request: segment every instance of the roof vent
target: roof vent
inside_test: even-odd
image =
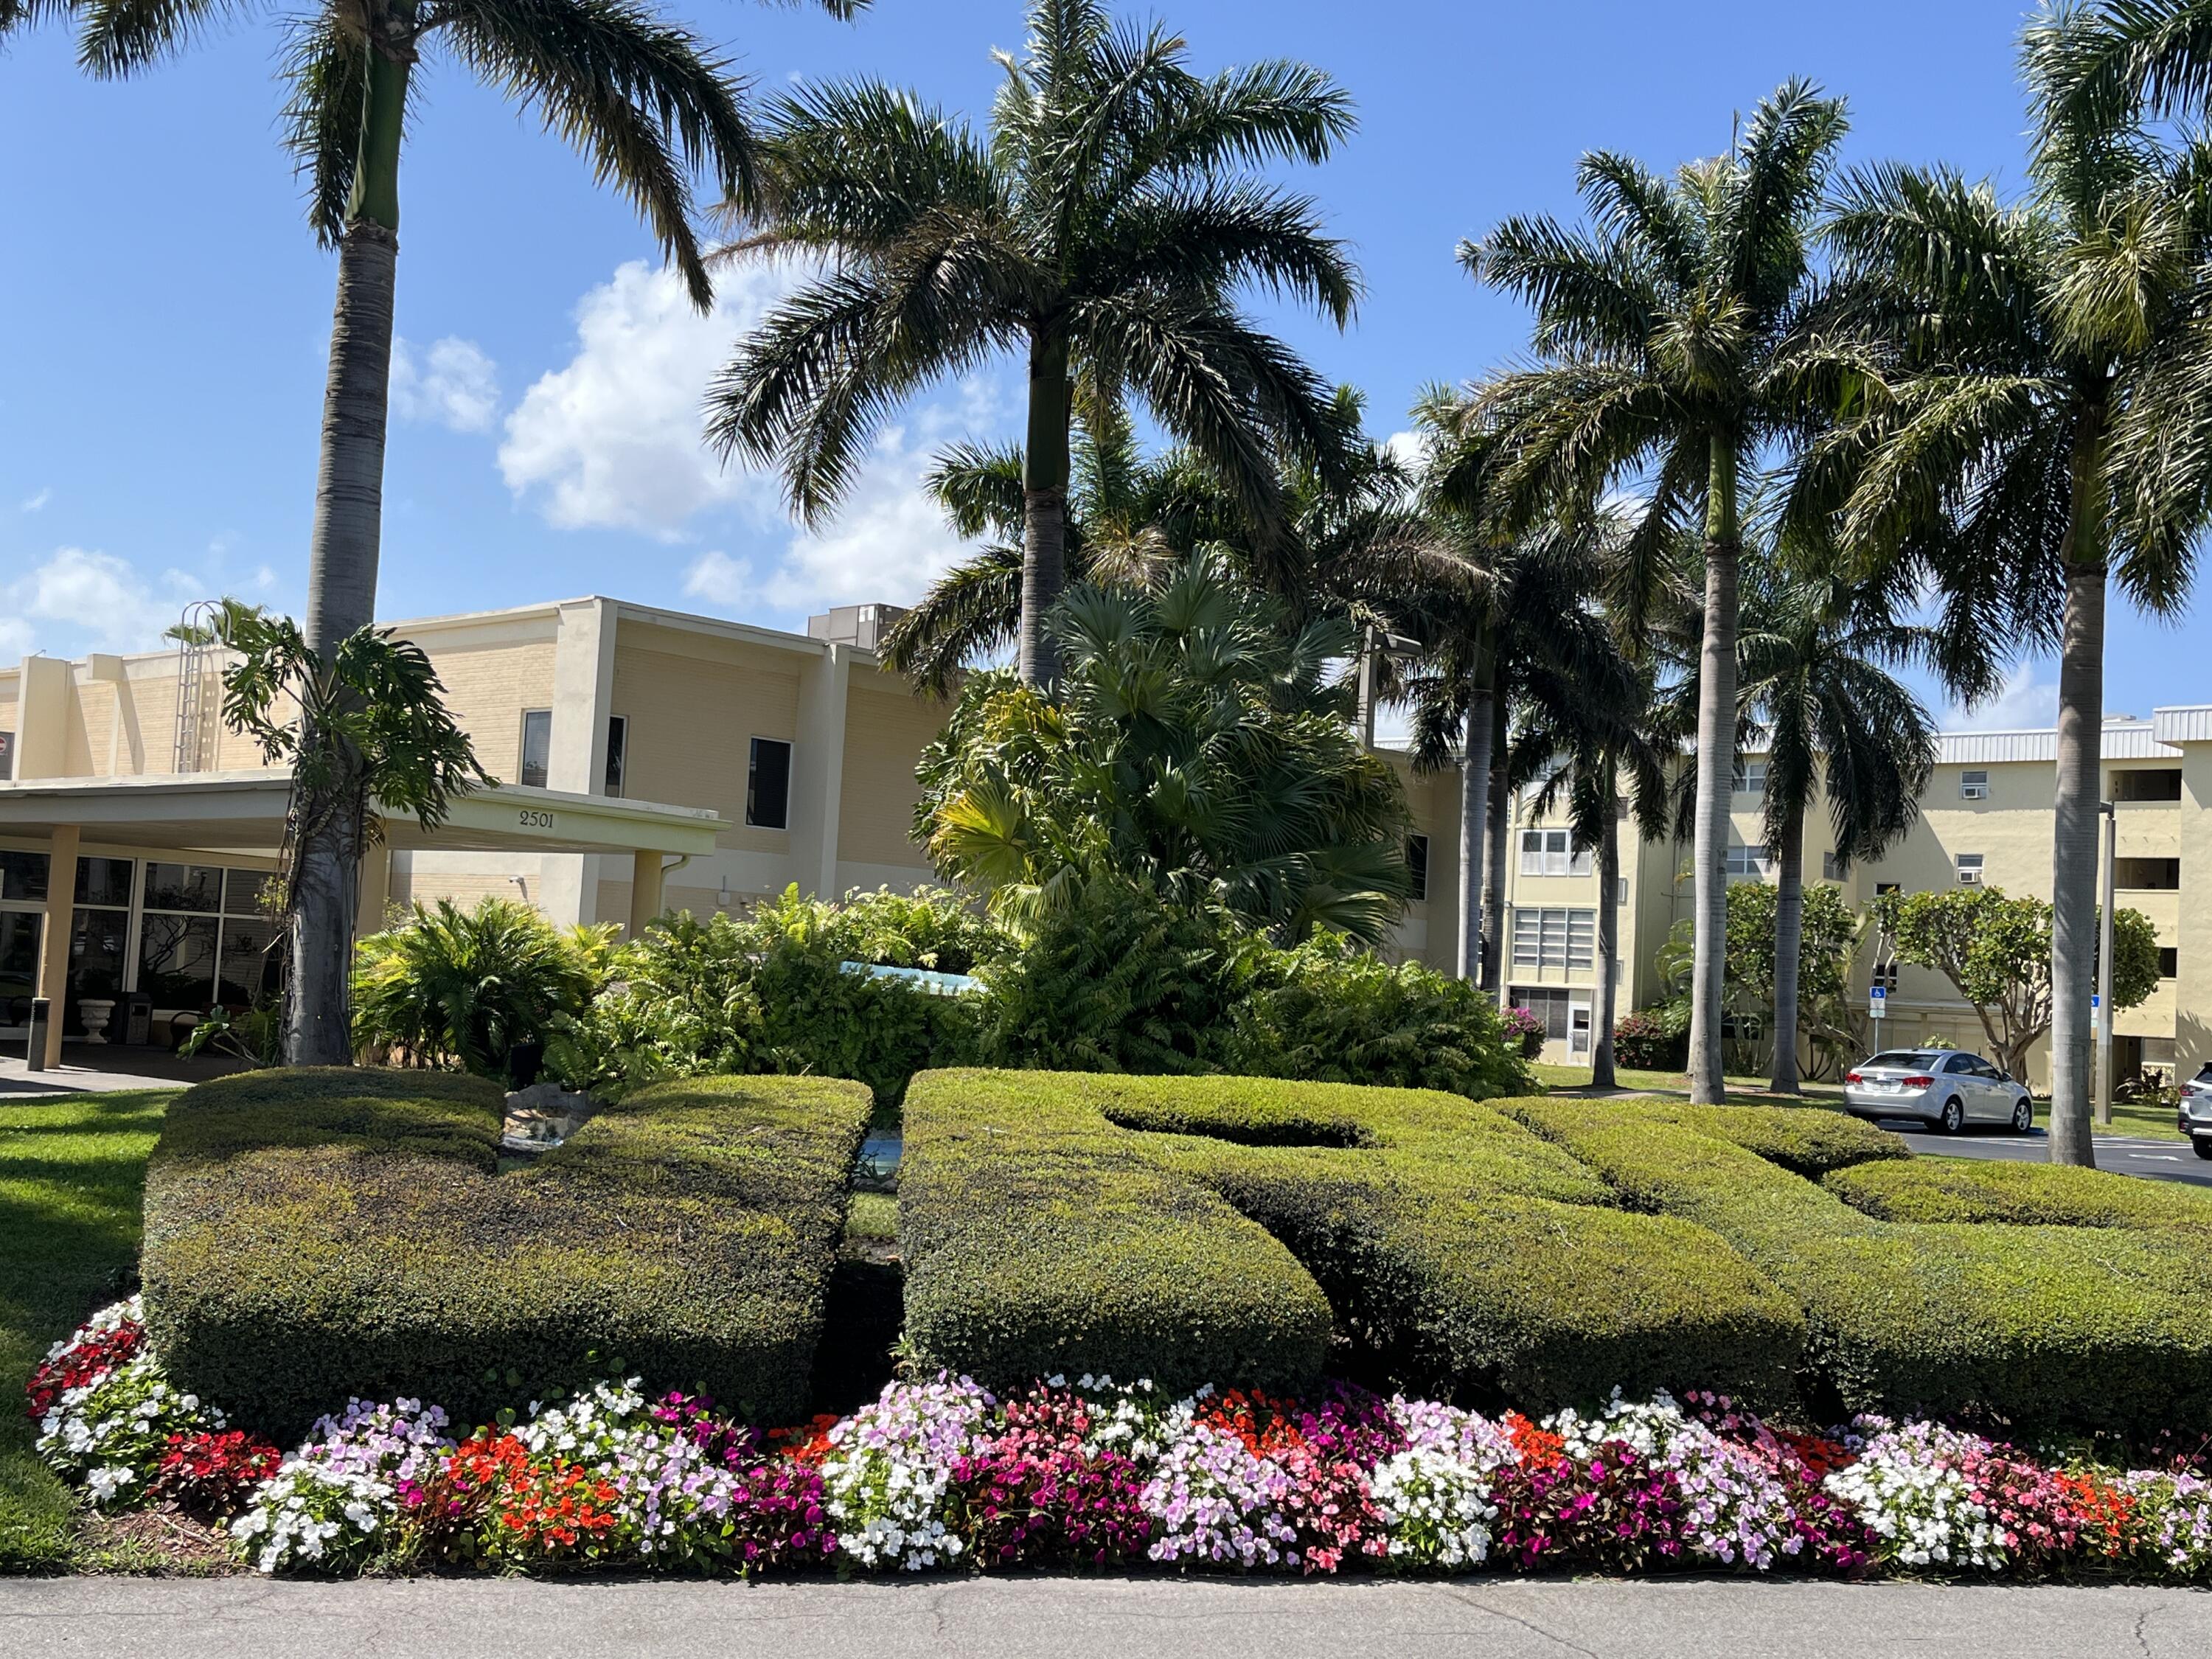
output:
[[[811,638],[874,652],[879,648],[880,641],[899,618],[907,614],[907,608],[884,604],[872,604],[832,608],[827,614],[809,617],[806,629]]]

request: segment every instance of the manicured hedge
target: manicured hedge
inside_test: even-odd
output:
[[[568,1144],[523,1167],[496,1174],[501,1092],[489,1083],[445,1074],[343,1069],[252,1073],[203,1085],[174,1103],[149,1168],[143,1269],[149,1327],[180,1385],[223,1402],[249,1425],[283,1437],[350,1395],[431,1397],[465,1420],[511,1401],[517,1390],[575,1378],[592,1352],[665,1386],[699,1387],[761,1421],[801,1413],[842,1214],[845,1183],[870,1108],[864,1085],[811,1078],[696,1079],[649,1087],[594,1116]]]
[[[1827,1175],[1823,1183],[1853,1207],[1879,1219],[1913,1223],[2001,1224],[2105,1228],[2182,1228],[2212,1233],[2212,1190],[2065,1165],[1936,1158],[1861,1166]]]
[[[1911,1224],[1881,1221],[1713,1131],[1721,1121],[1692,1109],[1655,1104],[1638,1112],[1586,1102],[1512,1102],[1510,1111],[1603,1176],[1631,1205],[1697,1223],[1717,1234],[1791,1294],[1805,1312],[1809,1357],[1849,1407],[2001,1419],[2014,1425],[2148,1432],[2159,1428],[2212,1426],[2212,1297],[2202,1289],[2197,1242],[2172,1229]],[[1871,1183],[1887,1177],[1856,1172],[1828,1179]]]
[[[1804,1334],[1796,1309],[1771,1285],[1703,1228],[1620,1210],[1591,1174],[1491,1109],[1443,1093],[1249,1079],[945,1072],[917,1077],[908,1097],[899,1231],[908,1268],[906,1338],[919,1358],[1000,1383],[1054,1372],[1147,1376],[1171,1389],[1200,1382],[1292,1388],[1311,1382],[1326,1359],[1401,1385],[1545,1405],[1601,1396],[1612,1387],[1710,1386],[1764,1400],[1786,1396]]]

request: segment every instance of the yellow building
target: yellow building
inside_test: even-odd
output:
[[[557,922],[612,921],[635,927],[668,907],[708,914],[796,884],[809,894],[918,883],[929,872],[908,836],[915,759],[943,715],[877,665],[877,606],[833,613],[803,636],[597,597],[397,624],[430,656],[496,787],[471,793],[433,836],[399,818],[363,873],[362,927],[378,926],[391,903],[491,893],[526,898]],[[27,659],[0,677],[0,1040],[22,1036],[33,993],[52,996],[68,1035],[162,1041],[214,1004],[242,1005],[265,988],[270,929],[255,901],[281,838],[287,781],[218,720],[220,653],[177,649],[143,655]]]
[[[2114,805],[2116,905],[2141,910],[2152,922],[2160,950],[2162,979],[2148,1001],[2120,1014],[2114,1030],[2114,1075],[2125,1079],[2144,1066],[2190,1074],[2212,1058],[2212,705],[2160,708],[2150,720],[2110,720],[2102,741],[2104,797]],[[1838,876],[1825,813],[1817,808],[1807,820],[1804,881],[1838,884],[1857,910],[1893,884],[1908,893],[1977,882],[2048,900],[2051,894],[2055,730],[1945,734],[1916,826],[1885,858]],[[1517,802],[1507,863],[1505,999],[1545,1016],[1552,1032],[1547,1058],[1582,1060],[1589,1053],[1596,890],[1588,859],[1572,853],[1561,813],[1537,818]],[[1689,848],[1682,842],[1637,843],[1623,825],[1620,1014],[1664,997],[1656,957],[1677,920],[1690,914]],[[1430,853],[1427,892],[1399,929],[1401,952],[1448,968],[1454,959],[1459,783],[1455,773],[1415,778],[1407,769],[1409,803]],[[1878,1040],[1891,1044],[1937,1041],[1986,1050],[1979,1020],[1939,974],[1903,967]],[[1764,757],[1752,753],[1739,764],[1728,860],[1730,879],[1774,879],[1761,819]],[[2032,1083],[2047,1085],[2047,1043],[2031,1055]],[[1869,938],[1856,977],[1869,984],[1878,941]]]

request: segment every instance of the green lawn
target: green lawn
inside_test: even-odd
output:
[[[45,1469],[33,1450],[35,1430],[23,1411],[23,1388],[31,1368],[51,1345],[93,1310],[122,1294],[137,1267],[144,1167],[173,1089],[154,1091],[48,1098],[27,1103],[0,1099],[0,1572],[60,1566],[72,1559],[71,1497]]]

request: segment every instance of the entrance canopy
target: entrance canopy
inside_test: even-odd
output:
[[[281,842],[289,787],[289,775],[271,769],[237,772],[27,781],[0,784],[0,835],[45,837],[59,826],[75,827],[88,841],[176,852],[273,855]],[[385,817],[386,842],[393,850],[711,854],[722,819],[709,810],[498,783],[457,799],[447,823],[427,833],[404,813]]]

